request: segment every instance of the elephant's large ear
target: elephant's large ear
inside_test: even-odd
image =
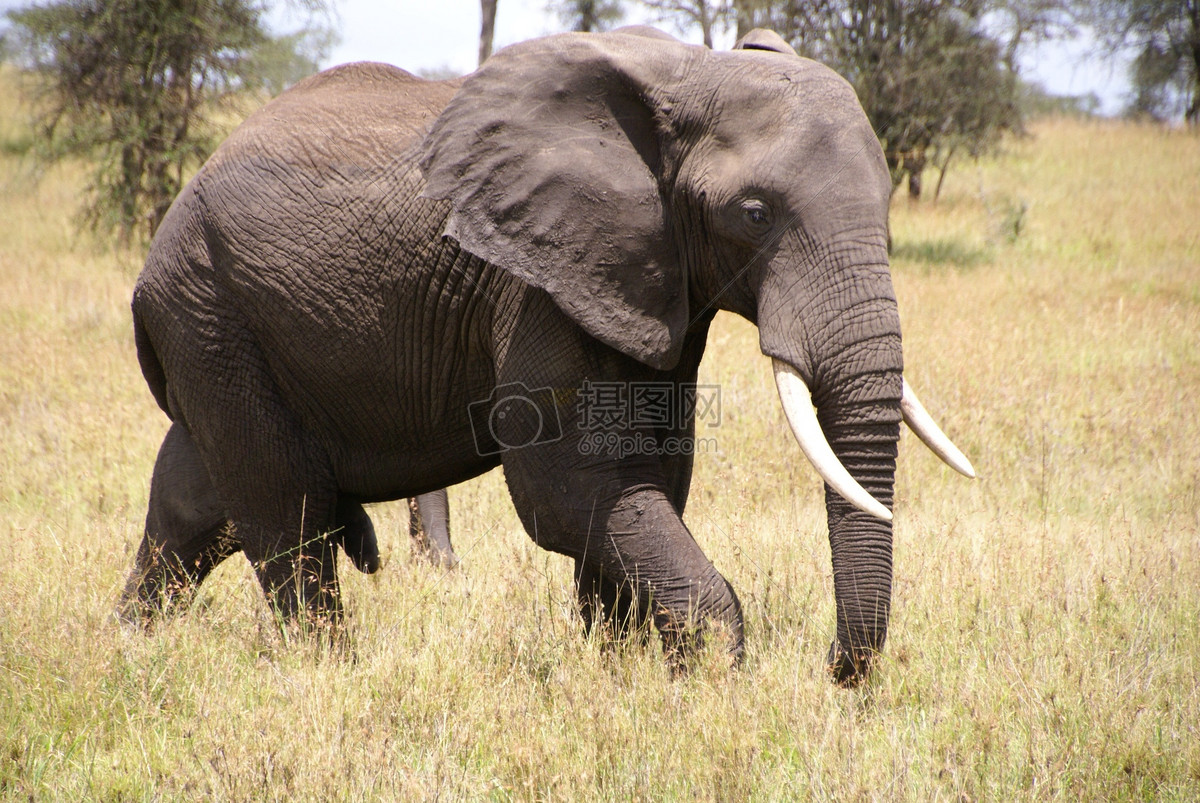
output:
[[[686,279],[659,189],[670,139],[667,135],[668,96],[697,48],[636,33],[566,34],[518,44],[496,53],[467,81],[432,126],[424,142],[421,166],[427,181],[425,197],[450,199],[452,208],[444,231],[472,253],[547,291],[561,308],[594,337],[655,368],[670,368],[677,362],[688,320]]]

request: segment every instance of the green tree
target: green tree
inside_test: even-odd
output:
[[[799,0],[708,0],[640,0],[641,5],[657,13],[659,20],[672,20],[681,31],[698,29],[706,46],[713,47],[716,32],[733,30],[738,40],[755,27],[772,27],[778,31],[779,14],[788,8],[801,6]]]
[[[585,32],[602,31],[612,28],[625,15],[620,0],[559,0],[551,4],[551,8],[555,10],[564,26],[569,30]]]
[[[1017,61],[1018,53],[1024,44],[1071,36],[1076,33],[1073,0],[990,0],[986,9],[1002,45],[1003,61],[1009,72],[1015,75],[1019,72]]]
[[[964,152],[976,155],[996,145],[1004,131],[1021,131],[1018,78],[1005,64],[1005,51],[985,27],[984,17],[994,7],[981,0],[742,0],[738,26],[774,28],[802,54],[823,62],[844,75],[855,88],[883,146],[896,187],[907,177],[910,197],[921,197],[923,171],[932,163],[943,175],[954,155]]]
[[[1114,52],[1133,52],[1130,75],[1134,90],[1129,110],[1158,119],[1182,118],[1191,125],[1200,125],[1200,0],[1079,0],[1081,17],[1093,27]]]
[[[700,31],[704,44],[709,47],[713,47],[715,30],[727,28],[734,12],[733,5],[729,0],[641,0],[641,4],[657,14],[660,20],[671,20],[681,30],[685,31],[694,27]]]
[[[275,90],[316,65],[316,54],[331,41],[277,40],[269,36],[261,23],[264,7],[249,0],[62,0],[8,12],[12,36],[21,61],[34,78],[36,116],[51,159],[74,153],[94,158],[96,166],[84,208],[84,220],[99,229],[116,229],[124,240],[139,234],[153,235],[191,168],[203,161],[215,146],[219,131],[212,121],[236,92],[266,85]]]
[[[293,84],[318,71],[339,38],[331,28],[319,26],[305,26],[298,31],[277,36],[266,36],[251,52],[242,81],[243,85],[260,84],[270,96],[278,95]]]

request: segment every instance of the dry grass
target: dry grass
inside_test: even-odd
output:
[[[126,307],[137,257],[108,251],[70,227],[82,171],[57,167],[37,182],[21,156],[0,148],[0,712],[0,799],[264,799],[1059,799],[1200,798],[1200,446],[1200,145],[1195,136],[1115,123],[1048,122],[998,160],[957,167],[937,205],[897,202],[893,222],[909,378],[980,469],[977,483],[960,480],[909,437],[901,446],[893,629],[878,674],[865,689],[844,692],[829,685],[820,667],[834,619],[819,483],[791,443],[752,326],[724,316],[715,327],[702,377],[724,388],[720,452],[700,458],[687,518],[701,543],[738,590],[747,611],[748,651],[745,668],[730,674],[714,654],[690,677],[672,683],[656,648],[609,653],[580,636],[566,562],[535,548],[521,531],[497,472],[454,490],[451,509],[462,569],[445,577],[410,557],[401,504],[374,510],[388,564],[374,579],[343,571],[355,647],[349,656],[279,641],[244,559],[229,560],[202,589],[197,608],[146,635],[125,633],[110,617],[140,533],[150,467],[165,425],[137,370]],[[0,140],[19,135],[10,92],[0,93]]]

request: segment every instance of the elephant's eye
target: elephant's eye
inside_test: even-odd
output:
[[[760,230],[764,230],[769,227],[771,223],[769,211],[765,203],[758,200],[749,200],[742,203],[742,210],[745,220],[755,229]]]

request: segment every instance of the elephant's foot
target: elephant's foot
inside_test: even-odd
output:
[[[242,536],[243,545],[277,623],[284,635],[336,635],[342,626],[343,612],[337,575],[337,545],[334,539],[321,535],[289,544],[286,540],[277,541],[267,550],[263,545],[271,543],[260,530]]]
[[[599,543],[592,542],[588,560],[577,559],[575,576],[581,616],[588,631],[609,631],[618,642],[633,636],[647,639],[651,620],[661,636],[664,654],[674,676],[689,670],[709,634],[719,630],[733,665],[739,663],[744,649],[743,622],[740,602],[729,583],[704,556],[672,507],[658,492],[640,492],[626,505],[617,506],[607,521],[621,537],[612,532]],[[646,529],[662,547],[652,551],[643,549],[647,539],[639,536],[634,524]],[[639,567],[628,573],[629,566]]]
[[[703,624],[689,618],[681,618],[661,609],[655,616],[656,627],[659,632],[662,643],[664,657],[667,663],[672,679],[677,679],[690,673],[695,665],[696,659],[705,646],[705,634]]]
[[[160,571],[156,565],[150,569],[155,574],[143,575],[136,570],[127,580],[126,587],[117,603],[115,613],[118,620],[128,626],[149,630],[161,619],[186,612],[195,596],[196,584],[184,575],[173,572]]]
[[[204,537],[181,543],[176,539],[163,541],[146,533],[140,546],[134,567],[129,576],[117,607],[117,617],[128,624],[147,627],[165,615],[186,611],[194,598],[198,586],[216,565],[241,548],[226,528],[215,528]]]
[[[826,661],[827,669],[835,683],[848,689],[859,685],[869,678],[872,663],[875,653],[871,651],[866,651],[855,654],[844,650],[835,639],[831,644]]]
[[[639,598],[646,599],[656,628],[661,636],[665,655],[674,673],[684,672],[702,648],[709,632],[717,628],[724,634],[725,648],[734,665],[740,662],[744,649],[743,615],[740,602],[732,587],[703,553],[673,507],[660,492],[636,492],[625,499],[608,518],[609,541],[618,552],[617,564],[638,567],[635,574],[621,577],[639,589]],[[613,565],[606,561],[605,570],[610,571]]]
[[[339,624],[344,616],[337,581],[331,581],[317,569],[299,568],[294,575],[281,585],[263,585],[273,612],[278,619],[289,626],[298,624],[304,627],[312,626],[317,628]]]
[[[229,527],[225,510],[191,438],[181,424],[173,423],[160,447],[151,481],[150,496],[143,537],[118,607],[118,616],[128,622],[147,625],[167,611],[186,609],[199,585],[214,567],[241,548]]]
[[[654,621],[662,641],[664,655],[673,679],[690,673],[707,644],[709,635],[715,633],[721,636],[731,667],[740,666],[744,653],[744,634],[740,602],[727,582],[718,573],[717,578],[732,605],[719,616],[714,611],[703,617],[697,617],[694,611],[684,614],[655,605]]]
[[[580,614],[586,634],[601,638],[603,646],[607,649],[619,644],[630,643],[645,645],[649,641],[650,623],[649,609],[644,600],[639,599],[635,585],[627,581],[618,583],[607,578],[602,570],[588,565],[582,560],[576,560],[575,582]]]

